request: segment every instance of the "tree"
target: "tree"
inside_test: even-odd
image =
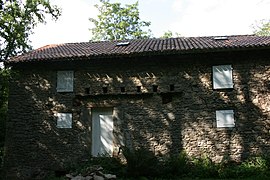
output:
[[[25,52],[31,48],[30,44],[29,35],[33,33],[33,28],[39,23],[45,23],[45,15],[47,14],[52,16],[52,18],[56,20],[60,15],[61,13],[59,8],[50,4],[49,0],[0,0],[0,57],[0,61],[7,60],[9,57]]]
[[[1,169],[3,161],[4,149],[5,131],[7,114],[8,96],[9,92],[8,85],[9,80],[11,77],[11,73],[12,73],[10,69],[0,69],[0,172],[1,170]]]
[[[254,26],[254,24],[252,25],[254,30],[254,32],[253,30],[254,34],[261,36],[270,36],[270,20],[261,20],[260,22],[256,22]]]
[[[35,26],[39,23],[45,23],[45,15],[48,14],[52,16],[52,18],[56,20],[60,15],[60,10],[58,7],[50,5],[49,0],[0,0],[0,63],[5,60],[7,60],[12,56],[25,52],[31,48],[30,44],[29,35],[33,33],[32,31]],[[8,88],[8,82],[13,72],[9,68],[3,69],[0,68],[0,170],[1,170],[3,151],[4,142],[5,136],[5,129],[7,109],[9,89]]]
[[[115,40],[134,39],[147,38],[151,36],[151,31],[148,29],[147,31],[143,30],[145,27],[149,27],[151,23],[146,21],[141,21],[139,15],[138,4],[138,0],[135,4],[126,5],[122,8],[120,3],[110,3],[109,0],[100,0],[101,5],[96,4],[95,7],[99,10],[99,14],[96,19],[90,18],[90,22],[94,23],[95,27],[90,30],[92,34],[92,40]]]
[[[165,32],[164,33],[161,37],[162,38],[166,38],[179,37],[181,36],[181,34],[177,32],[173,33],[173,32],[169,30]]]

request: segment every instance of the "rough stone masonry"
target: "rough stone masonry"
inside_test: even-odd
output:
[[[241,52],[227,52],[172,55],[124,59],[126,58],[103,59],[60,62],[37,62],[13,65],[13,69],[18,73],[10,82],[9,119],[7,123],[7,130],[5,168],[11,178],[26,177],[33,177],[41,171],[53,171],[65,169],[69,164],[79,162],[84,159],[90,157],[92,144],[91,109],[96,108],[113,108],[114,138],[114,145],[113,152],[115,156],[121,155],[121,146],[125,145],[130,148],[143,147],[147,148],[156,155],[165,156],[178,153],[183,150],[190,156],[197,156],[208,155],[214,162],[219,162],[227,156],[236,161],[241,161],[251,155],[269,153],[270,143],[269,139],[270,131],[270,54],[263,51],[259,52],[239,51]],[[233,69],[233,89],[213,90],[212,70],[213,65],[231,65]],[[56,92],[57,74],[59,70],[74,70],[74,92]],[[234,109],[235,127],[227,128],[218,128],[216,124],[216,110],[225,110]],[[55,114],[59,112],[66,113],[72,113],[72,128],[57,128],[57,120]]]

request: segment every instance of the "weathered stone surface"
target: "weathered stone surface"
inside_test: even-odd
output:
[[[94,178],[91,176],[86,176],[85,179],[88,180],[92,180]]]
[[[66,177],[72,179],[73,177],[74,176],[70,174],[66,174]]]
[[[223,157],[230,157],[235,160],[240,161],[253,154],[264,154],[270,152],[270,89],[269,84],[270,68],[269,53],[261,52],[253,54],[247,52],[223,53],[204,54],[164,57],[160,58],[146,57],[142,59],[103,59],[64,63],[57,62],[50,64],[42,63],[28,64],[21,68],[19,64],[12,68],[18,72],[18,76],[13,79],[10,84],[9,115],[7,126],[5,166],[7,173],[12,175],[23,174],[28,177],[33,176],[41,169],[53,171],[63,169],[69,164],[79,163],[88,157],[91,152],[91,108],[100,107],[113,107],[114,113],[114,155],[121,155],[120,148],[123,144],[132,148],[144,146],[156,154],[178,153],[183,149],[191,156],[207,155],[216,162],[221,161]],[[232,64],[233,70],[234,89],[212,90],[212,65]],[[74,70],[74,92],[68,93],[57,93],[56,88],[57,70]],[[233,109],[235,113],[236,128],[216,128],[215,110]],[[60,129],[56,127],[56,119],[55,114],[58,112],[70,112],[73,116],[72,129]],[[106,85],[108,93],[103,93],[102,87]],[[153,85],[158,85],[157,92],[153,92]],[[30,167],[31,173],[27,171],[21,167]],[[141,86],[141,92],[137,92],[137,86]],[[170,90],[170,85],[174,85],[174,90]],[[125,92],[121,92],[121,87],[125,87]],[[86,95],[86,88],[90,89]]]
[[[104,180],[104,177],[96,175],[94,175],[93,179],[96,180]]]
[[[84,174],[74,175],[70,174],[66,174],[65,177],[69,178],[67,179],[76,180],[105,180],[116,179],[116,175],[110,174],[105,174],[101,171],[104,169],[100,166],[89,166],[85,171],[84,169],[85,173]]]
[[[104,175],[105,179],[116,179],[116,175],[108,174],[106,174]]]
[[[70,179],[73,180],[85,180],[85,177],[84,177],[80,175],[76,176]]]

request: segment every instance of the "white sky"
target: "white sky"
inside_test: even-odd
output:
[[[263,19],[270,19],[270,0],[139,0],[139,6],[140,16],[142,20],[151,22],[150,28],[155,38],[162,36],[164,32],[169,30],[180,33],[183,36],[193,36],[230,35],[251,34],[253,33],[252,24]],[[91,36],[89,29],[93,27],[89,20],[90,17],[96,18],[98,12],[94,6],[95,4],[99,3],[99,0],[51,0],[51,4],[58,5],[62,10],[62,15],[57,22],[51,21],[49,17],[46,25],[40,25],[34,30],[35,34],[30,37],[34,48],[38,48],[45,45],[73,42],[82,42],[89,41]],[[119,2],[123,4],[128,4],[135,3],[137,0],[111,0],[111,2]]]

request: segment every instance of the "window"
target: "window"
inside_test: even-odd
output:
[[[170,87],[170,91],[174,91],[175,89],[175,88],[174,84],[171,84]]]
[[[57,113],[57,127],[60,128],[72,128],[72,113]]]
[[[218,66],[213,66],[213,88],[216,89],[220,89],[233,88],[233,83],[232,70],[232,66],[230,65],[222,65]]]
[[[125,92],[125,87],[120,87],[120,89],[122,93]]]
[[[216,113],[216,117],[217,127],[235,127],[234,111],[232,110],[217,110]]]
[[[108,93],[108,87],[102,87],[103,92],[104,94]]]
[[[137,91],[138,93],[141,92],[141,86],[137,86]]]
[[[58,71],[57,74],[57,92],[73,92],[73,80],[74,72],[72,71]]]
[[[158,85],[153,85],[153,92],[157,92],[158,90]]]

